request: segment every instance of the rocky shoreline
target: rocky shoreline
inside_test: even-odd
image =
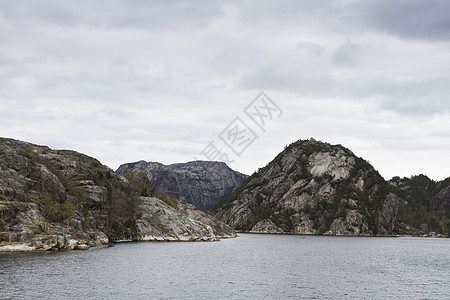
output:
[[[327,236],[350,237],[366,237],[370,238],[387,237],[397,238],[398,237],[424,238],[448,238],[448,235],[444,234],[428,235],[430,234],[420,235],[406,235],[402,234],[382,235],[375,235],[363,234],[359,235],[343,234],[322,234],[306,233],[284,232],[267,232],[259,231],[261,232],[253,231],[245,231],[235,230],[238,235],[242,233],[249,234],[263,235],[268,234],[282,235],[307,236]]]
[[[130,170],[123,176],[119,176],[94,158],[69,150],[53,150],[47,147],[10,139],[0,138],[0,252],[29,251],[53,251],[84,250],[97,246],[106,245],[112,241],[215,241],[221,238],[237,236],[232,228],[190,204],[183,203],[172,197],[160,197],[143,171],[135,169]]]
[[[387,183],[370,164],[340,145],[333,145],[313,140],[298,141],[288,146],[274,160],[247,179],[242,185],[220,201],[213,209],[211,214],[197,209],[194,205],[160,193],[151,183],[146,172],[140,169],[126,168],[121,176],[92,157],[69,150],[53,150],[49,148],[11,139],[0,138],[0,252],[34,252],[82,250],[119,242],[152,241],[216,241],[237,236],[236,232],[263,234],[278,234],[346,236],[432,237],[443,238],[448,236],[439,224],[444,224],[449,205],[450,179],[439,182],[434,182],[422,175],[409,178],[395,178]],[[189,164],[190,173],[206,166],[202,164]],[[417,224],[411,223],[420,211],[424,212]]]

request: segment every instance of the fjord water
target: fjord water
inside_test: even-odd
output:
[[[251,234],[240,234],[240,238],[223,240],[219,242],[176,243],[172,242],[147,242],[118,244],[113,247],[107,247],[53,254],[1,254],[0,259],[0,299],[7,299],[182,299],[388,299],[450,299],[450,239],[413,238],[347,237]]]

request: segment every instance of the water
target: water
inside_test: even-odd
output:
[[[161,242],[150,242],[118,244],[113,247],[49,254],[0,254],[0,299],[125,299],[311,299],[450,299],[450,240],[425,238],[378,238],[240,234],[240,238],[211,242],[185,243]]]

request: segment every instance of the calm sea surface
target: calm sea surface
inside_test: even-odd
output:
[[[211,242],[184,243],[164,242],[149,242],[118,244],[113,247],[49,254],[0,254],[0,299],[7,299],[223,299],[446,299],[450,299],[450,239],[414,238],[381,238],[240,234],[240,238]]]

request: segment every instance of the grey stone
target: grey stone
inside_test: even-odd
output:
[[[283,231],[287,233],[349,235],[392,235],[399,201],[397,196],[389,192],[389,185],[369,163],[357,157],[349,150],[339,145],[333,145],[313,140],[300,140],[290,145],[265,167],[258,170],[239,188],[240,192],[229,196],[218,204],[212,211],[221,219],[238,230],[257,232]]]
[[[449,211],[450,209],[450,186],[448,186],[440,190],[438,194],[432,198],[431,202],[434,209],[439,210],[444,210]]]
[[[117,169],[116,173],[123,176],[129,169],[136,168],[143,170],[152,184],[161,193],[165,195],[173,195],[184,202],[192,202],[195,206],[204,211],[208,211],[222,198],[231,192],[241,184],[248,176],[232,170],[224,162],[204,161],[194,161],[186,163],[180,163],[168,165],[164,165],[160,163],[154,162],[139,161],[134,163],[127,163],[122,165]]]
[[[259,221],[255,226],[254,225],[250,231],[250,232],[255,233],[281,233],[284,231],[280,228],[272,221],[268,219],[266,219]]]
[[[222,237],[234,237],[235,233],[230,227],[211,216],[200,211],[190,204],[177,203],[173,207],[156,198],[141,197],[142,187],[153,188],[142,170],[133,172],[129,180],[118,175],[95,159],[70,150],[53,150],[47,147],[10,139],[0,138],[0,251],[62,251],[74,249],[83,249],[106,244],[113,240],[216,240]]]

